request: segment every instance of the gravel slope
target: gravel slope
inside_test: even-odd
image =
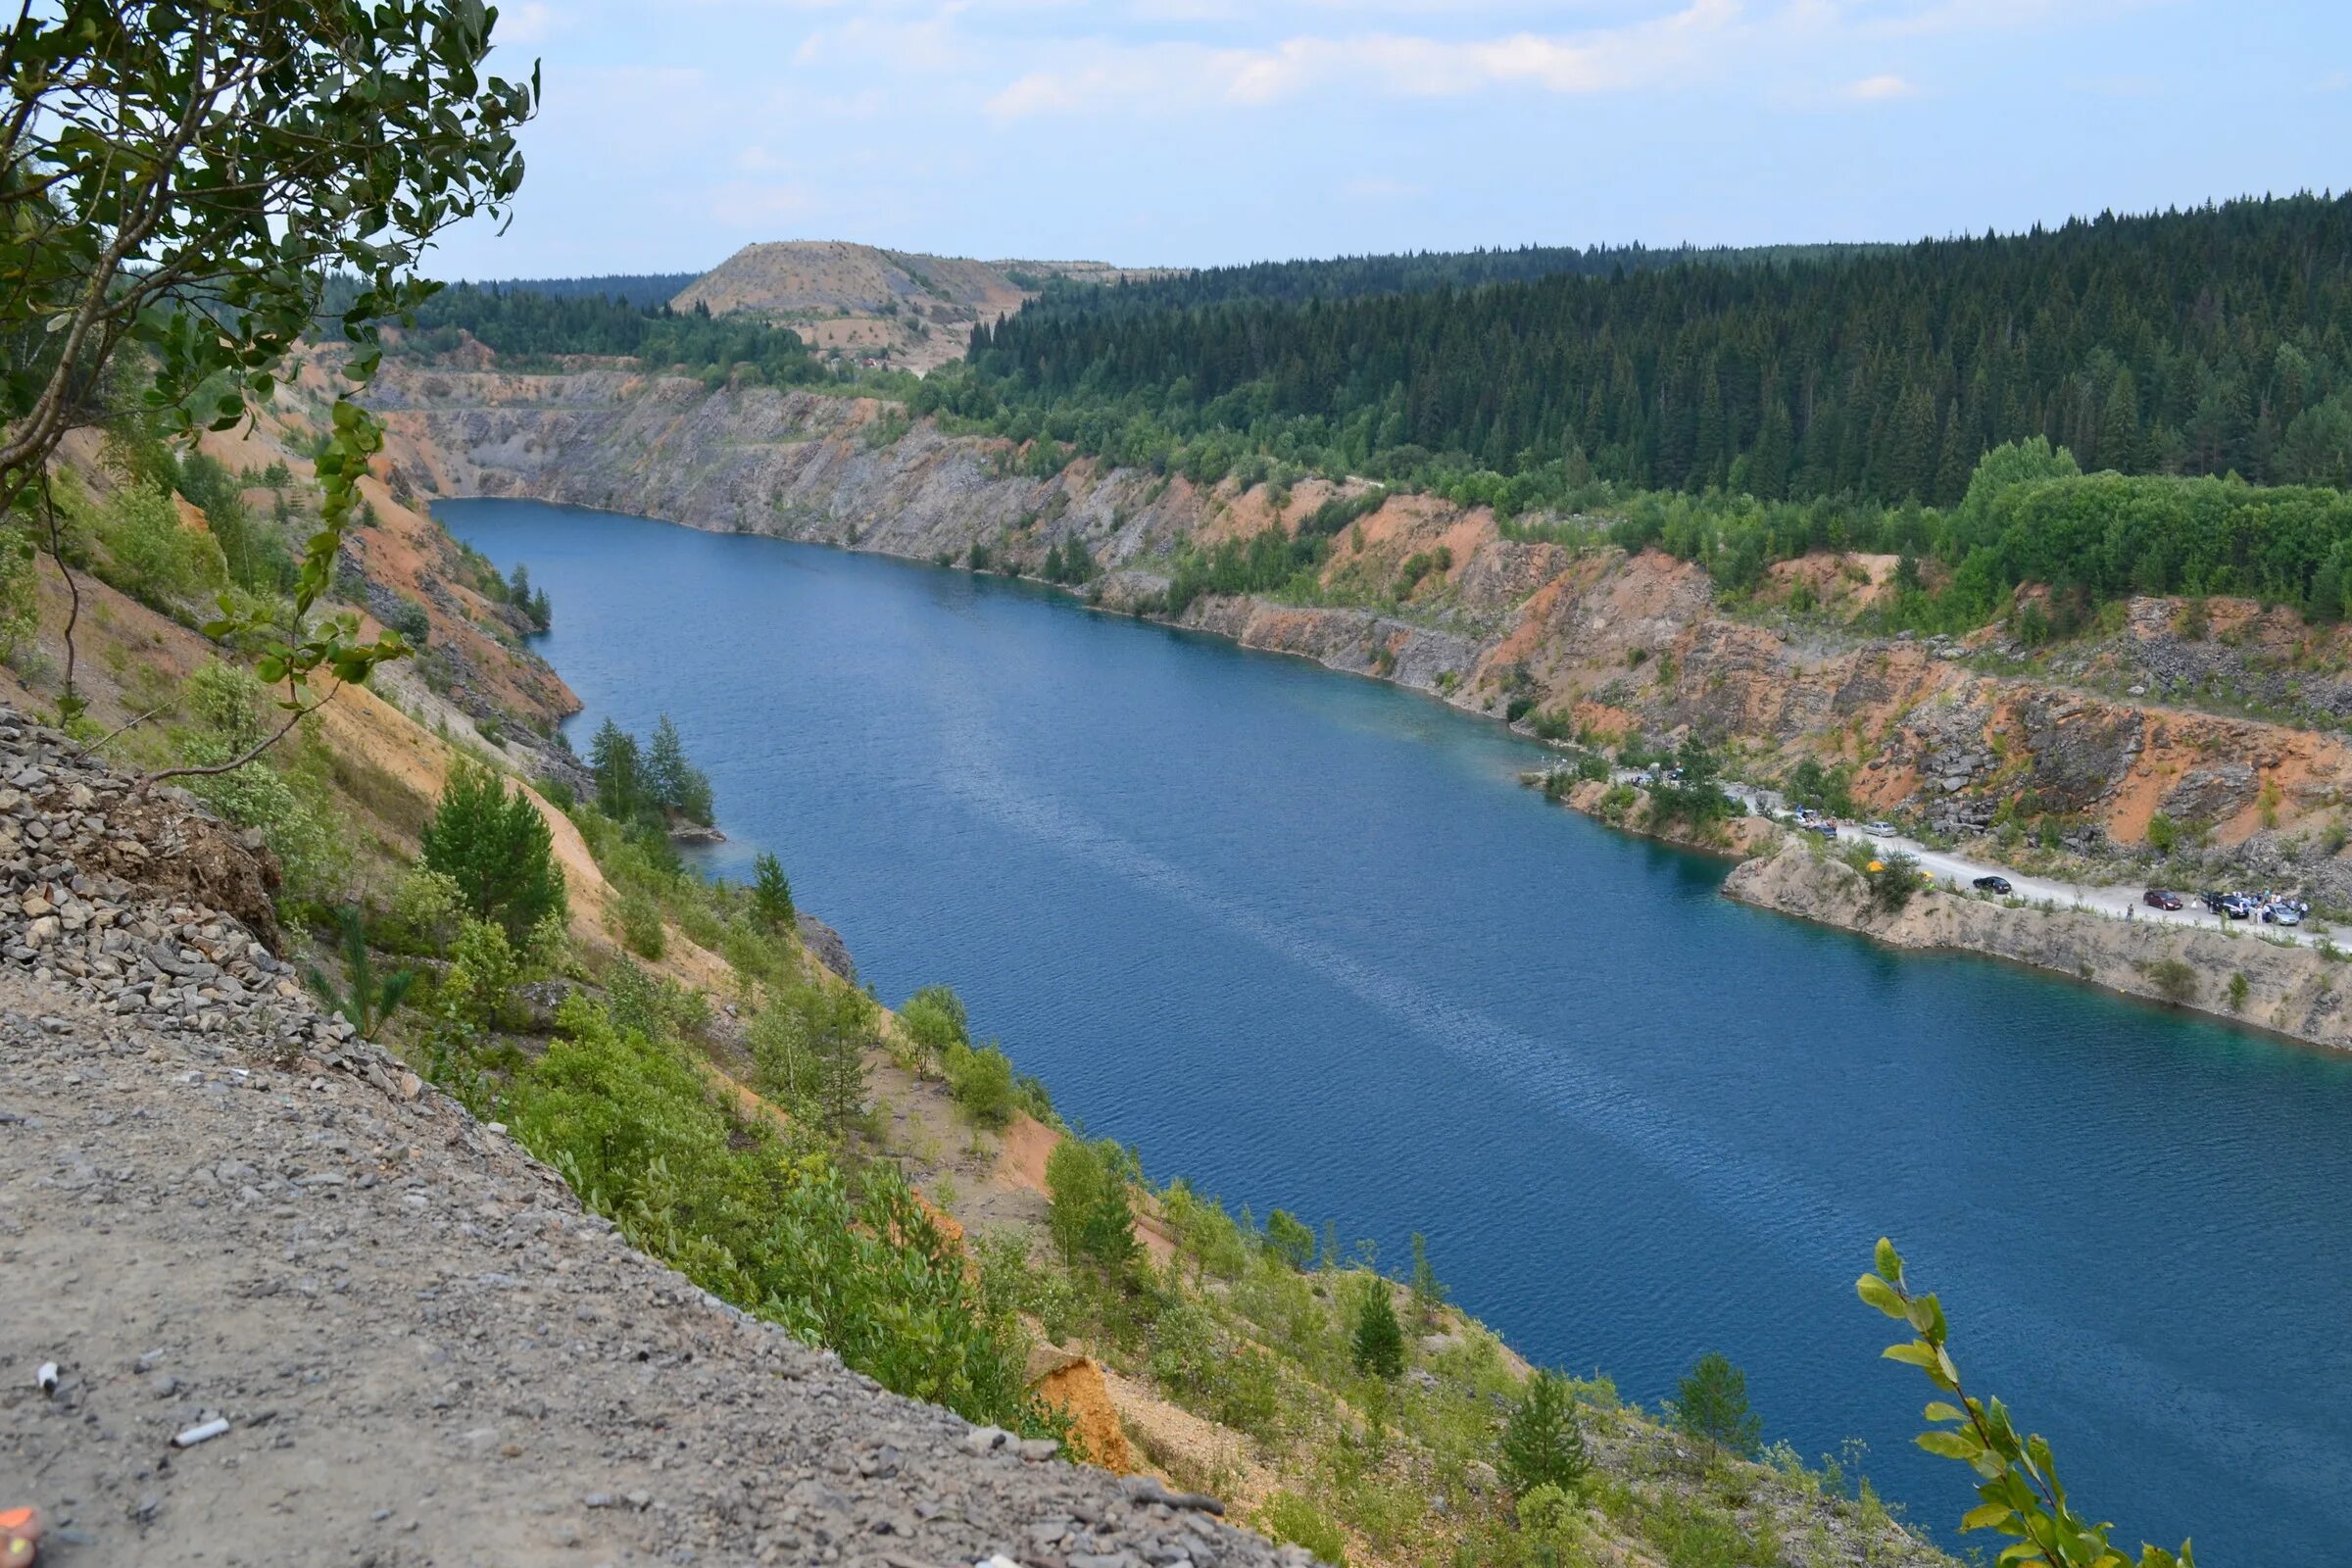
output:
[[[47,1565],[299,1564],[970,1563],[997,1555],[1040,1568],[1304,1563],[1193,1506],[882,1391],[830,1356],[740,1315],[630,1248],[545,1166],[368,1048],[339,1041],[270,965],[246,988],[217,969],[176,986],[52,966],[107,962],[135,976],[129,942],[140,929],[218,930],[220,917],[97,877],[74,890],[74,929],[30,942],[24,894],[71,887],[74,868],[38,847],[0,861],[0,1508],[31,1502],[48,1516]],[[0,714],[0,776],[46,769],[16,822],[41,821],[39,797],[90,769],[53,737]],[[219,1415],[228,1431],[181,1452],[172,1437]],[[54,1361],[62,1378],[52,1393],[36,1388],[36,1368]]]

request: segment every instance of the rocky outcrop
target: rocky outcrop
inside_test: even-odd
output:
[[[837,930],[810,914],[802,911],[796,913],[796,932],[807,951],[826,968],[842,979],[854,985],[858,983],[857,969],[845,943]]]
[[[203,836],[200,814],[168,799],[144,808],[61,737],[0,712],[0,764],[20,781],[0,920],[0,1362],[28,1373],[0,1405],[11,1504],[40,1508],[58,1563],[180,1564],[232,1545],[247,1564],[493,1562],[520,1567],[624,1561],[897,1564],[987,1561],[1304,1565],[1304,1555],[1229,1529],[1162,1488],[1057,1461],[1052,1443],[1023,1443],[896,1396],[637,1252],[495,1123],[482,1123],[318,1007],[247,925],[163,882],[138,883],[102,867],[135,842],[141,863]]]
[[[2246,603],[2210,601],[2207,627],[2189,636],[2172,601],[2134,601],[2121,633],[2038,656],[1986,628],[1965,638],[1867,638],[1816,621],[1724,612],[1702,568],[1650,552],[1628,558],[1588,519],[1551,519],[1542,540],[1508,536],[1491,513],[1426,496],[1391,496],[1333,539],[1311,606],[1203,597],[1184,607],[1179,623],[1422,690],[1474,712],[1569,714],[1595,729],[1733,743],[1765,778],[1809,758],[1852,768],[1856,799],[1873,811],[1908,810],[1953,839],[1985,833],[2004,813],[2077,853],[2104,856],[2144,844],[2149,819],[2175,798],[2236,866],[2281,865],[2320,902],[2352,907],[2352,860],[2313,847],[2339,840],[2332,821],[2352,795],[2352,751],[2335,735],[2239,715],[2162,709],[2103,690],[2166,662],[2165,690],[2200,671],[2313,711],[2352,698],[2352,632],[2316,630]],[[1157,615],[1175,547],[1245,540],[1270,525],[1296,529],[1332,496],[1363,494],[1363,481],[1303,480],[1284,491],[1079,462],[1032,478],[1028,451],[1004,440],[952,434],[874,401],[595,368],[545,377],[388,367],[375,391],[391,431],[389,461],[421,493],[528,496],[946,563],[985,557],[1000,568],[1038,574],[1050,551],[1079,540],[1103,570],[1087,591],[1104,608]],[[1889,591],[1890,559],[1819,557],[1774,568],[1775,593],[1799,576],[1856,606]]]
[[[2017,961],[2127,995],[2193,1009],[2335,1049],[2352,1050],[2352,973],[2344,956],[2310,947],[2282,946],[2221,930],[2131,922],[2087,910],[2028,906],[1942,891],[1919,893],[1898,912],[1878,907],[1863,877],[1847,865],[1792,840],[1774,854],[1741,863],[1723,884],[1725,895],[1757,906],[1848,929],[1900,948],[1963,951]]]

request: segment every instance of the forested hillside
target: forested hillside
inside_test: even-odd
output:
[[[2002,442],[2038,436],[2071,450],[2084,468],[2341,485],[2352,478],[2352,197],[2294,196],[2132,218],[2103,217],[2020,235],[1937,240],[1837,259],[1802,257],[1737,267],[1685,265],[1301,302],[1277,283],[1217,298],[1212,284],[1187,278],[1103,294],[1094,309],[1078,294],[975,332],[969,371],[926,390],[924,402],[1024,437],[1043,432],[1131,462],[1159,442],[1268,452],[1319,467],[1405,479],[1485,468],[1508,476],[1554,466],[1639,488],[1956,503],[1980,455]],[[1141,311],[1122,301],[1165,297],[1168,309]]]
[[[640,274],[609,274],[556,278],[476,280],[469,286],[501,293],[534,293],[560,299],[604,297],[643,308],[663,305],[703,275],[699,271]]]
[[[433,294],[416,311],[416,326],[402,334],[401,351],[428,355],[455,350],[468,333],[519,368],[566,355],[623,356],[637,359],[651,368],[723,376],[750,374],[780,384],[809,383],[830,375],[793,330],[746,315],[715,318],[704,311],[677,312],[663,302],[641,304],[610,294],[581,290],[560,292],[535,284],[456,284]]]
[[[1030,320],[1062,313],[1138,315],[1244,300],[1293,303],[1525,281],[1555,275],[1599,276],[1688,265],[1743,265],[1803,260],[1833,261],[1881,247],[1832,245],[1654,248],[1637,244],[1623,246],[1481,248],[1462,252],[1423,252],[1264,262],[1193,270],[1102,285],[1079,280],[1049,279],[1043,296],[1023,313]]]

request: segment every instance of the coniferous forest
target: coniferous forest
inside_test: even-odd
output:
[[[1832,245],[1727,247],[1652,247],[1637,244],[1616,246],[1482,248],[1459,252],[1423,252],[1264,262],[1189,270],[1102,286],[1060,278],[1047,280],[1042,298],[1023,311],[1029,320],[1060,313],[1137,315],[1247,300],[1293,303],[1525,281],[1555,275],[1600,276],[1689,265],[1736,266],[1801,260],[1835,260],[1882,247]]]
[[[925,400],[953,412],[1120,457],[1123,440],[1233,435],[1244,449],[1305,453],[1320,465],[1400,479],[1433,467],[1521,473],[1558,463],[1638,489],[1740,491],[1767,500],[1837,496],[1946,506],[1961,499],[1978,456],[2001,443],[2037,436],[2069,449],[2086,471],[2237,475],[2254,482],[2342,485],[2352,478],[2352,198],[2301,195],[2138,217],[2104,216],[2018,235],[1923,241],[1906,247],[1763,257],[1742,265],[1618,266],[1469,287],[1481,269],[1346,262],[1248,269],[1100,292],[1058,291],[1045,308],[975,329],[969,371],[944,378]]]

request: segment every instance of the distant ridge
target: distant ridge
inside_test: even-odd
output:
[[[789,325],[820,353],[923,371],[962,356],[975,322],[999,319],[1016,310],[1054,280],[1099,283],[1168,276],[1166,269],[1128,269],[1094,261],[984,261],[902,252],[847,241],[797,240],[752,244],[678,291],[669,303],[679,311],[704,308],[715,316],[743,312]]]

